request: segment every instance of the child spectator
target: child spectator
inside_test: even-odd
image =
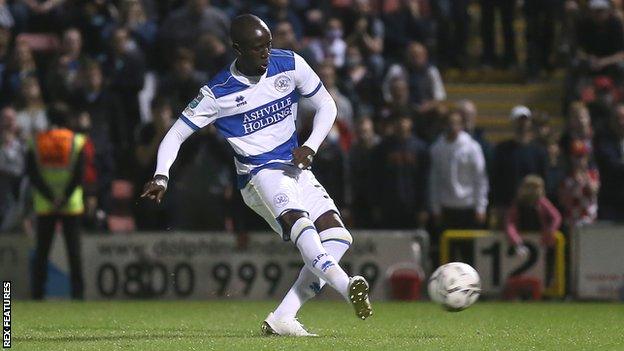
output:
[[[559,229],[561,222],[561,216],[559,212],[545,196],[545,186],[542,178],[535,175],[528,175],[522,181],[519,187],[516,198],[507,213],[505,227],[506,234],[511,242],[515,245],[517,254],[523,256],[528,253],[528,249],[523,245],[523,241],[520,233],[525,232],[540,232],[542,235],[542,244],[548,247],[552,247],[555,242],[555,232]]]

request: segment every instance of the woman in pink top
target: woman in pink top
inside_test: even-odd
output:
[[[528,252],[524,244],[520,232],[538,232],[542,234],[542,245],[549,247],[553,247],[555,242],[555,232],[559,229],[561,222],[561,216],[559,212],[550,201],[546,198],[544,182],[541,177],[534,175],[528,175],[523,180],[518,190],[517,197],[507,213],[505,227],[508,238],[516,247],[516,252],[520,255],[526,255]]]

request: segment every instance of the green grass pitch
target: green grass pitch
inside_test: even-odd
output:
[[[467,310],[457,313],[446,312],[431,303],[412,303],[382,302],[374,303],[374,315],[366,321],[357,320],[348,304],[335,301],[312,301],[302,309],[300,319],[309,330],[321,336],[316,338],[299,338],[265,337],[260,335],[260,324],[276,302],[208,301],[125,301],[103,302],[31,302],[17,301],[13,304],[12,317],[13,350],[258,350],[477,350],[624,350],[624,304],[590,303],[513,303],[479,302]]]

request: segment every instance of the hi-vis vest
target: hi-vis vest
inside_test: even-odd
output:
[[[37,165],[44,182],[49,186],[55,198],[59,198],[64,195],[66,187],[73,177],[73,170],[86,141],[85,135],[75,133],[68,129],[53,129],[46,132],[41,133],[36,136],[34,142],[31,146],[34,151]],[[54,205],[38,191],[35,189],[33,192],[34,209],[37,214],[49,214],[56,213],[70,215],[78,215],[84,213],[83,192],[82,186],[78,185],[71,195],[67,200],[66,205],[58,211],[54,211]]]

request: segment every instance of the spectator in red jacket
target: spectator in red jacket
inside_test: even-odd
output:
[[[555,232],[559,229],[561,222],[561,216],[559,212],[550,201],[546,198],[544,181],[541,177],[534,175],[528,175],[523,180],[518,190],[516,198],[512,205],[507,212],[505,227],[506,233],[509,239],[516,247],[516,252],[520,255],[525,255],[528,253],[527,248],[523,245],[523,241],[520,233],[525,232],[540,232],[542,235],[542,244],[548,247],[552,247],[555,242]]]

